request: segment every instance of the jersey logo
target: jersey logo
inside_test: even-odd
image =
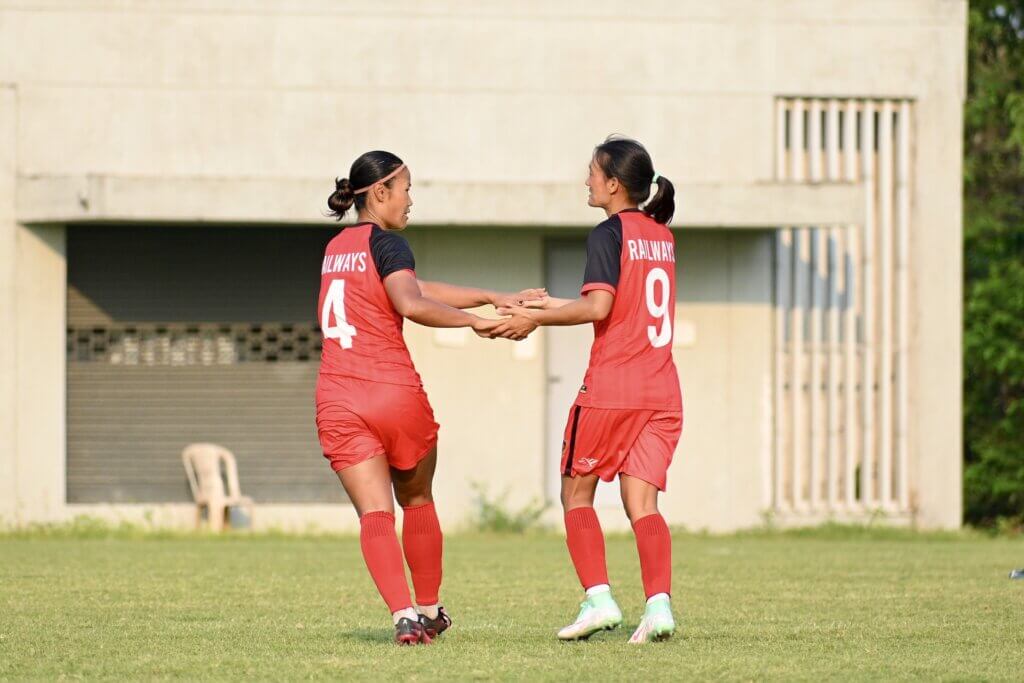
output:
[[[579,393],[587,393],[587,385],[583,384],[585,385],[582,385],[579,391]]]
[[[598,459],[592,458],[579,458],[577,462],[581,465],[589,469],[592,468],[599,462]]]

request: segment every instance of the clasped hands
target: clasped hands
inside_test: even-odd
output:
[[[550,300],[546,288],[525,289],[515,294],[501,294],[495,297],[492,303],[498,314],[505,317],[497,319],[480,318],[474,322],[473,328],[478,336],[491,339],[502,338],[518,341],[523,340],[539,326],[532,316],[532,311],[545,308]]]

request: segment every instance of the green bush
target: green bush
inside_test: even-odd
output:
[[[966,440],[965,509],[967,520],[988,526],[1003,517],[1020,520],[1024,515],[1024,266],[1020,262],[995,265],[989,274],[971,285],[966,307],[965,352],[965,436]]]
[[[503,493],[495,498],[490,497],[486,488],[482,484],[475,482],[470,485],[475,493],[476,515],[474,521],[474,527],[478,530],[483,531],[505,533],[523,533],[531,529],[540,528],[542,516],[549,506],[546,502],[534,500],[521,509],[515,510],[508,507],[507,502],[508,492]]]

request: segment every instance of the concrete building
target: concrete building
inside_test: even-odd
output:
[[[192,511],[179,451],[190,441],[217,440],[237,453],[243,491],[257,499],[256,526],[345,528],[356,521],[316,444],[311,393],[317,367],[316,297],[320,251],[336,227],[323,217],[327,195],[358,153],[377,148],[397,152],[412,168],[415,204],[409,236],[423,277],[510,290],[543,284],[565,297],[580,285],[585,231],[604,217],[587,206],[583,178],[592,147],[614,131],[643,141],[680,194],[676,221],[679,293],[674,344],[686,405],[686,423],[663,506],[670,523],[718,531],[753,526],[768,516],[786,524],[876,516],[926,527],[957,527],[961,518],[961,109],[965,90],[965,0],[652,0],[628,8],[619,2],[271,0],[0,0],[0,518],[10,525],[61,520],[81,514],[187,525]],[[471,516],[476,481],[515,507],[554,492],[561,430],[587,359],[589,329],[544,330],[519,345],[409,325],[407,337],[442,426],[437,492],[443,521],[452,526]],[[608,524],[625,524],[610,490],[600,496]]]

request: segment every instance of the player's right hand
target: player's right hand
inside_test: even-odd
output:
[[[539,326],[529,315],[526,309],[519,307],[513,307],[500,310],[507,311],[511,317],[505,318],[500,325],[491,331],[490,336],[493,338],[500,337],[510,339],[517,341],[524,339]]]
[[[506,321],[503,319],[496,319],[476,318],[472,324],[472,328],[477,335],[483,338],[493,338],[493,332]]]

